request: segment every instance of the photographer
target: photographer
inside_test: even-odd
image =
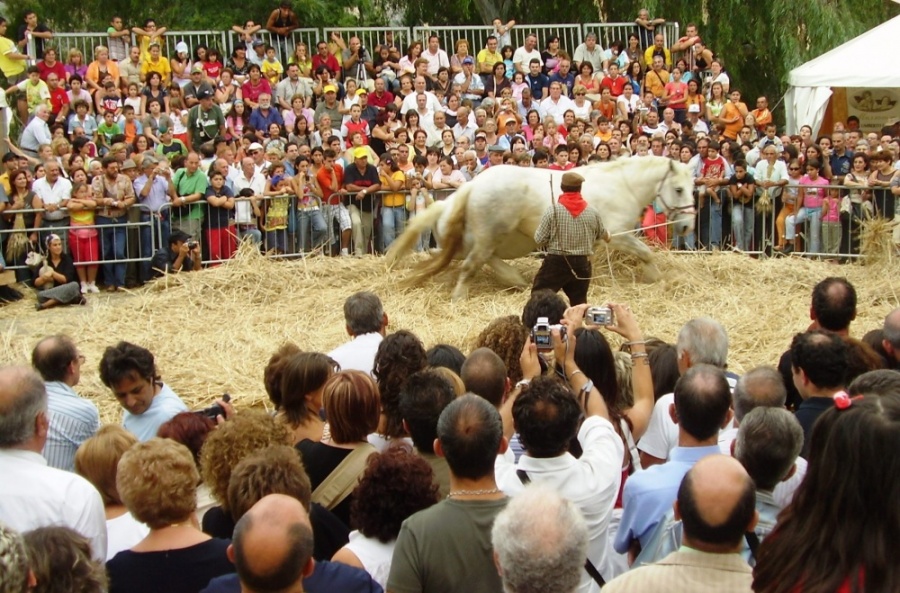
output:
[[[603,225],[600,214],[594,207],[587,204],[581,194],[581,187],[585,179],[576,173],[568,172],[562,175],[561,184],[562,193],[557,203],[545,212],[535,233],[534,239],[539,246],[546,246],[548,253],[534,280],[532,292],[543,289],[549,289],[556,292],[562,289],[567,295],[572,306],[585,303],[592,273],[590,258],[594,250],[594,244],[601,239],[608,242],[611,237]]]
[[[151,261],[151,267],[155,278],[166,274],[190,271],[199,271],[201,267],[201,254],[199,242],[193,239],[182,231],[173,231],[169,237],[169,243],[167,248],[158,250],[154,255]]]
[[[359,38],[354,36],[350,38],[349,45],[347,49],[342,50],[343,78],[345,81],[349,78],[353,78],[357,80],[360,88],[365,88],[370,92],[374,91],[374,86],[367,84],[374,72],[374,67],[373,60],[366,48],[362,46]]]

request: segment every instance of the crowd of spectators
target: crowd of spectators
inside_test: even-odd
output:
[[[508,165],[563,170],[590,163],[659,155],[687,164],[694,173],[697,199],[697,235],[670,240],[664,214],[651,206],[636,225],[650,242],[682,249],[733,249],[774,253],[811,252],[833,258],[860,253],[860,223],[874,216],[894,220],[900,187],[898,125],[863,131],[854,116],[815,137],[807,124],[795,135],[780,135],[767,97],[745,98],[726,68],[728,57],[705,45],[696,24],[687,23],[683,37],[667,40],[660,20],[640,10],[633,33],[604,49],[592,32],[576,47],[562,47],[559,36],[525,33],[522,47],[512,47],[509,29],[524,25],[496,20],[484,47],[477,47],[463,34],[447,49],[435,34],[400,48],[389,31],[372,48],[334,33],[309,48],[303,41],[289,47],[289,33],[300,24],[288,5],[273,11],[266,24],[274,46],[259,38],[260,25],[250,21],[233,29],[239,38],[228,56],[222,49],[175,39],[173,55],[163,55],[168,30],[151,19],[129,30],[118,16],[111,19],[108,42],[86,57],[76,50],[59,56],[50,32],[32,11],[25,22],[40,59],[26,70],[25,32],[19,30],[19,43],[0,37],[9,50],[0,59],[24,126],[0,173],[3,249],[9,264],[22,264],[28,251],[46,249],[47,228],[61,228],[62,251],[73,259],[62,276],[88,293],[96,290],[98,275],[110,290],[144,282],[157,270],[185,269],[230,258],[244,237],[273,254],[296,254],[323,248],[330,253],[359,255],[386,250],[412,217],[492,166]],[[169,243],[172,230],[185,232],[182,242]],[[427,249],[431,237],[423,236],[417,249]],[[149,261],[157,248],[163,252],[151,267]],[[900,225],[892,238],[900,244]]]
[[[226,397],[205,410],[191,411],[157,372],[153,353],[127,341],[108,347],[99,362],[99,377],[123,409],[121,424],[100,425],[97,407],[76,392],[87,363],[73,338],[59,334],[42,339],[32,350],[32,367],[0,367],[0,571],[3,591],[217,592],[312,591],[427,593],[463,590],[490,593],[629,591],[791,592],[890,591],[900,588],[900,576],[889,550],[900,525],[893,508],[897,493],[900,429],[900,307],[860,339],[851,336],[858,301],[853,285],[834,276],[817,283],[811,296],[811,327],[795,336],[781,359],[738,376],[728,370],[728,334],[714,318],[687,320],[673,345],[646,337],[629,306],[611,303],[611,324],[597,327],[584,318],[588,305],[570,306],[552,291],[534,291],[520,315],[497,318],[478,335],[468,355],[445,343],[427,349],[411,330],[393,331],[377,294],[356,292],[343,305],[350,340],[328,353],[305,352],[292,343],[279,347],[262,370],[271,411],[235,409]],[[556,321],[548,348],[531,338],[542,318]]]

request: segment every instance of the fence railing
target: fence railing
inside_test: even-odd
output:
[[[317,41],[332,41],[332,34],[337,33],[347,43],[350,36],[357,36],[375,58],[374,50],[384,41],[386,32],[393,33],[393,43],[404,53],[409,43],[414,40],[425,42],[431,34],[438,36],[442,48],[450,55],[454,54],[456,40],[465,39],[469,44],[469,53],[473,55],[485,47],[487,38],[495,32],[491,26],[430,26],[426,27],[386,27],[304,28],[295,30],[285,39],[264,29],[253,36],[276,48],[282,62],[286,63],[298,43],[305,43],[313,56]],[[560,47],[571,55],[589,32],[597,33],[600,46],[607,48],[616,40],[627,42],[629,34],[636,31],[636,23],[543,24],[518,24],[508,32],[515,48],[523,45],[526,36],[533,33],[538,37],[537,50],[542,50],[551,36],[560,36]],[[186,31],[170,30],[162,37],[163,53],[168,59],[174,56],[175,45],[183,40],[187,44],[192,55],[197,46],[215,47],[222,52],[223,61],[230,55],[240,36],[232,31]],[[55,47],[62,62],[70,48],[77,48],[82,52],[86,64],[94,60],[94,49],[100,45],[108,46],[109,42],[107,32],[69,32],[55,33],[52,41],[45,43],[45,47]],[[667,23],[656,28],[666,36],[666,46],[670,47],[679,37],[679,23]],[[34,39],[30,39],[27,50],[32,59],[42,59],[35,52]],[[138,44],[137,35],[132,34],[128,40],[130,45]]]

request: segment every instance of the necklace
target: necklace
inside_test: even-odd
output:
[[[494,489],[465,490],[452,491],[447,494],[446,498],[450,498],[462,496],[479,496],[483,495],[498,494],[502,491],[494,487]]]

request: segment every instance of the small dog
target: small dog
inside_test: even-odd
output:
[[[39,270],[39,275],[42,276],[48,272],[52,272],[52,268],[49,264],[45,256],[43,256],[39,251],[33,251],[28,253],[25,262],[27,266],[34,268],[41,266]],[[43,289],[52,288],[55,284],[51,281],[49,285],[44,285]]]

